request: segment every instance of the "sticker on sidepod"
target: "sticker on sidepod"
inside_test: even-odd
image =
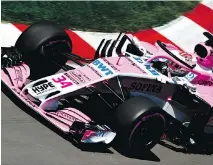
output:
[[[195,73],[190,72],[184,77],[191,82],[193,80],[198,76],[194,74]]]
[[[102,60],[100,59],[98,59],[94,61],[90,64],[88,65],[90,65],[97,70],[104,76],[109,76],[114,74],[113,69],[107,64]]]

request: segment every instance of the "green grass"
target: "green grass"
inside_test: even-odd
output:
[[[9,2],[2,1],[2,20],[12,22],[31,24],[41,20],[51,20],[57,23],[64,25],[73,29],[92,31],[119,32],[117,31],[137,31],[143,29],[159,26],[164,24],[176,18],[186,12],[193,9],[199,2],[193,1],[160,1],[156,2],[152,1],[130,1],[128,2],[124,1],[120,2],[116,1],[84,1],[63,1],[59,2],[55,1],[35,1]]]

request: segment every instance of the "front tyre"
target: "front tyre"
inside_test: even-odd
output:
[[[63,56],[61,52],[66,53],[71,53],[72,49],[72,44],[71,40],[68,35],[65,31],[63,27],[50,21],[42,21],[32,25],[25,30],[20,36],[17,40],[15,44],[15,48],[22,54],[23,60],[30,68],[31,73],[30,78],[33,79],[37,79],[48,76],[54,74],[60,70],[63,65],[68,61],[67,57]]]

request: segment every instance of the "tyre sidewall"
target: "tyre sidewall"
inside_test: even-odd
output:
[[[114,123],[118,136],[120,142],[126,146],[125,148],[130,148],[129,143],[130,133],[131,135],[132,131],[139,121],[140,122],[144,122],[147,120],[154,114],[160,117],[165,122],[165,120],[162,114],[162,109],[149,99],[144,97],[138,96],[140,97],[129,98],[131,99],[127,100],[122,104],[118,107],[115,113],[115,119]],[[160,135],[156,140],[157,141],[148,147],[146,147],[147,149],[151,149],[154,145],[158,143],[161,137]],[[163,134],[165,127],[165,123],[164,123],[162,127],[162,134]],[[141,148],[144,148],[142,145]]]
[[[42,50],[42,46],[49,44],[50,42],[59,41],[66,41],[68,42],[64,44],[66,44],[70,47],[70,51],[66,53],[71,53],[72,49],[72,44],[71,40],[66,32],[58,25],[49,21],[42,21],[40,22],[32,25],[24,31],[18,39],[15,45],[19,52],[23,55],[23,59],[27,65],[29,65],[31,71],[31,75],[30,78],[33,79],[37,79],[43,77],[48,76],[55,73],[61,69],[61,67],[56,65],[52,62],[53,58],[52,54],[45,54]],[[59,65],[63,65],[67,62],[67,58],[60,56],[55,60]]]
[[[148,111],[142,115],[134,122],[133,122],[130,135],[129,136],[128,143],[129,141],[129,147],[135,150],[149,150],[155,146],[159,141],[164,132],[165,128],[165,120],[164,116],[156,111]],[[153,130],[153,134],[157,136],[150,138],[153,141],[147,145],[142,146],[132,146],[132,143],[131,145],[135,132],[136,134],[137,129],[139,129],[144,128],[144,124],[146,124],[147,126],[148,123],[153,124],[155,125],[150,125],[149,130],[150,128],[152,132]]]

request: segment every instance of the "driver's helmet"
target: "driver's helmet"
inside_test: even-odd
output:
[[[194,50],[197,56],[196,59],[197,57],[197,64],[205,68],[212,70],[213,68],[213,45],[212,41],[209,40],[204,43],[200,43],[195,46]]]

